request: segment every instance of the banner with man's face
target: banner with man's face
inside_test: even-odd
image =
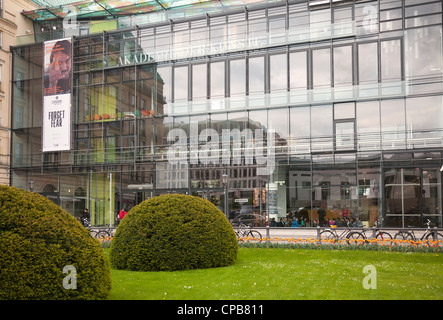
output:
[[[72,77],[72,42],[70,38],[48,41],[44,43],[43,98],[43,131],[42,152],[48,152],[71,150],[71,99]]]

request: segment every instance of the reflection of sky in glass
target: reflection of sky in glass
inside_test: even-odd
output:
[[[249,92],[252,93],[263,93],[264,91],[264,57],[257,57],[253,58],[249,58]]]
[[[287,54],[280,54],[278,55],[270,55],[270,85],[271,91],[282,90],[287,90]]]
[[[331,81],[330,76],[330,49],[329,48],[325,49],[320,49],[312,51],[313,61],[313,81],[314,87],[329,86]]]

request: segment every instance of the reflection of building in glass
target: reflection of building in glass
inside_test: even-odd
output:
[[[234,5],[220,9],[212,3],[165,9],[153,8],[143,14],[117,18],[102,25],[79,19],[77,29],[69,29],[73,37],[73,147],[71,151],[41,154],[41,108],[42,46],[37,35],[36,44],[15,47],[13,51],[14,76],[12,184],[27,189],[32,178],[34,191],[45,193],[74,215],[85,205],[91,210],[94,224],[109,224],[109,212],[118,212],[120,207],[129,208],[154,195],[175,192],[192,194],[207,198],[232,217],[241,214],[261,223],[270,218],[283,219],[291,212],[313,222],[321,205],[327,209],[327,218],[339,217],[344,207],[370,227],[378,217],[388,226],[422,227],[427,218],[442,227],[443,90],[442,5],[438,0],[419,3],[401,0],[395,2],[371,1],[297,1]],[[260,175],[258,170],[267,165],[257,155],[266,155],[271,148],[275,166],[270,174]],[[42,11],[23,13],[42,25],[61,23],[47,18]],[[254,133],[251,145],[245,138],[238,143],[228,133]],[[262,144],[255,134],[255,129],[262,129],[265,138]],[[223,172],[228,174],[227,185],[222,182]],[[266,136],[273,132],[273,144]],[[52,33],[55,38],[67,35]],[[238,162],[234,154],[242,154]],[[223,155],[231,160],[223,163]],[[229,208],[224,207],[226,195]],[[175,164],[170,159],[182,159]]]

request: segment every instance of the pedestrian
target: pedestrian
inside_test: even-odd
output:
[[[127,212],[125,208],[123,208],[119,213],[119,219],[122,220],[127,214]]]
[[[80,216],[80,220],[83,226],[87,228],[88,227],[90,227],[90,214],[88,210],[88,209],[85,208],[81,217]]]
[[[348,219],[349,215],[349,211],[346,206],[345,206],[342,211],[341,214],[342,212],[342,217],[346,219]]]
[[[326,215],[326,212],[322,205],[318,210],[317,212],[319,217],[319,226],[324,226],[324,219]]]

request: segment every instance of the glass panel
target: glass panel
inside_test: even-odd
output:
[[[422,190],[423,213],[424,216],[423,223],[427,223],[427,219],[431,220],[431,227],[436,226],[441,227],[442,223],[441,218],[442,207],[441,188],[441,172],[437,169],[423,169],[422,176],[423,174],[422,182],[423,192]]]
[[[387,226],[402,226],[403,222],[402,214],[403,214],[402,187],[402,169],[390,169],[384,173],[384,194]]]
[[[260,110],[256,111],[250,111],[249,114],[249,120],[248,125],[249,123],[249,128],[254,132],[255,129],[264,129],[263,134],[265,134],[266,130],[268,127],[267,114],[267,110]]]
[[[312,50],[313,66],[313,84],[314,88],[319,87],[330,87],[331,83],[331,78],[330,51],[329,47],[325,49]]]
[[[324,106],[313,106],[311,109],[311,151],[314,152],[325,151],[332,150],[333,146],[333,127],[332,106],[328,105]]]
[[[175,31],[173,35],[174,37],[174,45],[175,49],[181,48],[189,46],[190,33],[188,27],[189,29],[189,23],[185,22],[187,23],[179,23],[174,25],[174,31]]]
[[[241,95],[245,95],[246,91],[246,62],[244,58],[239,60],[230,60],[230,96]]]
[[[378,19],[379,21],[378,12],[378,1],[373,1],[371,2],[367,2],[355,4],[355,20],[357,31],[357,35],[362,35],[374,33],[378,32]]]
[[[286,41],[285,40],[286,17],[282,16],[284,17],[279,17],[273,18],[269,20],[269,38],[270,44],[282,44]]]
[[[359,150],[380,150],[380,118],[379,101],[371,101],[369,102],[361,102],[357,103],[357,125],[358,147]]]
[[[401,40],[391,40],[389,41],[381,41],[381,77],[382,81],[400,81],[401,79],[402,64],[401,53]]]
[[[407,139],[408,137],[408,148],[429,147],[433,146],[438,147],[442,146],[443,126],[443,96],[430,96],[428,97],[408,98],[406,101],[406,121],[408,132]],[[426,106],[426,112],[423,112],[423,107]]]
[[[354,103],[343,103],[339,104],[335,104],[334,107],[334,120],[345,119],[355,118],[355,107]]]
[[[221,16],[223,17],[211,18],[210,35],[211,41],[212,43],[217,42],[222,42],[224,38],[225,40],[226,34],[226,16]]]
[[[223,98],[225,94],[225,64],[224,60],[219,62],[212,62],[210,65],[210,73],[211,71],[210,80],[210,94],[211,98]]]
[[[348,7],[337,7],[333,8],[334,29],[333,29],[335,37],[336,36],[343,35],[352,33],[353,28],[352,27],[352,7],[350,6]]]
[[[348,161],[339,166],[331,165],[332,156],[317,156],[313,157],[313,185],[312,192],[314,211],[322,205],[326,211],[324,225],[329,225],[329,219],[338,220],[338,225],[343,226],[347,226],[347,218],[354,224],[354,219],[359,216],[357,187],[356,180],[356,168],[355,155],[350,155],[347,158]],[[318,218],[316,211],[315,218]]]
[[[420,209],[419,201],[421,192],[420,183],[420,169],[403,169],[404,176],[403,179],[403,187],[404,209],[404,215],[417,215],[421,214]],[[419,227],[416,221],[415,217],[411,219],[406,218],[405,226],[409,227]]]
[[[206,64],[199,64],[197,65],[193,65],[192,68],[192,96],[193,100],[207,99],[207,68]]]
[[[339,122],[335,124],[336,149],[337,150],[351,150],[355,148],[354,143],[354,123],[353,121],[351,122]]]
[[[198,20],[196,21],[192,21],[191,24],[191,41],[192,45],[198,46],[202,44],[205,44],[207,40],[207,35],[208,29],[206,26],[206,20]]]
[[[298,52],[290,52],[290,89],[307,89],[307,55],[306,51],[302,51]]]
[[[406,17],[423,15],[428,14],[430,14],[443,11],[442,10],[442,3],[440,2],[436,2],[438,3],[434,3],[423,5],[408,7],[405,8],[405,15]]]
[[[441,14],[438,14],[434,15],[428,15],[426,16],[409,18],[405,20],[406,26],[406,28],[420,27],[421,26],[436,24],[441,24],[442,22],[442,16]]]
[[[377,218],[380,223],[381,220],[381,215],[379,218],[380,176],[380,171],[379,164],[373,162],[375,155],[373,154],[367,154],[358,158],[358,177],[359,213],[359,218],[367,227],[372,227]],[[385,226],[385,222],[383,219],[383,226]]]
[[[291,154],[295,154],[306,153],[310,151],[310,107],[296,107],[294,108],[290,108],[290,137],[288,143],[290,146],[289,150]]]
[[[179,101],[188,100],[188,83],[189,85],[188,76],[188,66],[182,66],[178,67],[174,67],[174,101]]]
[[[240,21],[242,22],[229,23],[228,27],[229,39],[230,40],[242,39],[245,37],[246,29],[246,21]]]
[[[266,18],[262,18],[260,19],[254,19],[248,20],[248,27],[249,25],[248,33],[250,37],[263,37],[267,30],[266,23]]]
[[[405,55],[406,77],[430,77],[434,75],[440,75],[443,69],[442,60],[442,26],[432,26],[434,27],[429,27],[407,30],[405,37]],[[437,87],[441,89],[441,86]]]
[[[352,46],[338,46],[340,47],[335,47],[333,52],[334,56],[334,86],[347,85],[349,86],[352,85],[353,79],[353,63]]]
[[[281,54],[277,55],[270,55],[270,86],[271,92],[275,91],[284,90],[286,91],[288,82],[287,75],[287,54]]]
[[[249,92],[250,94],[255,93],[263,93],[265,88],[264,81],[264,57],[256,57],[254,58],[249,58]]]
[[[233,112],[228,114],[228,117],[229,129],[239,129],[240,131],[244,130],[247,126],[248,121],[248,117],[247,112],[243,111],[241,112]]]
[[[287,141],[289,133],[289,108],[282,108],[280,109],[275,109],[269,110],[268,117],[268,129],[273,129],[275,132],[275,138],[274,136],[275,141],[276,151],[275,149],[276,155],[282,155],[283,157],[287,157],[287,150],[284,148],[278,148],[279,146],[283,146],[287,145]]]
[[[378,56],[377,43],[372,43],[360,44],[358,47],[358,66],[359,84],[363,84],[367,83],[376,82],[378,81]]]
[[[327,8],[329,9],[318,10],[310,12],[310,30],[311,38],[316,39],[320,38],[329,37],[331,32],[331,9]]]
[[[397,100],[387,100],[381,101],[381,118],[382,140],[382,149],[400,149],[405,147],[405,115],[404,100],[399,99]]]
[[[171,102],[171,78],[172,80],[171,73],[171,67],[158,67],[157,70],[159,81],[157,81],[157,93],[156,114],[168,114],[169,110],[168,109],[167,104]]]
[[[399,19],[402,18],[402,9],[400,8],[396,9],[381,11],[380,14],[380,21],[391,20]]]

